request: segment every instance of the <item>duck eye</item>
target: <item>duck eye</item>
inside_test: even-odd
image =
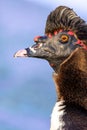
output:
[[[61,34],[60,41],[60,42],[64,43],[68,42],[69,38],[67,35],[63,34],[62,36]]]

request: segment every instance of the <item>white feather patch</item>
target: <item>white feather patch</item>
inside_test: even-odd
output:
[[[30,50],[34,53],[36,53],[36,50],[33,49],[35,48],[29,47]]]
[[[64,116],[65,111],[64,110],[65,106],[63,105],[64,101],[59,101],[61,102],[56,102],[56,103],[53,109],[51,116],[51,125],[50,130],[62,130],[62,129],[65,124],[62,118],[63,114]]]

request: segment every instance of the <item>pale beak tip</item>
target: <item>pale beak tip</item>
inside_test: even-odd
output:
[[[13,56],[14,58],[19,57],[27,57],[27,50],[23,49],[25,50],[20,50],[16,52]]]

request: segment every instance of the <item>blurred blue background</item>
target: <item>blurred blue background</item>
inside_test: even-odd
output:
[[[50,117],[52,109],[56,101],[56,94],[54,84],[52,78],[52,74],[53,70],[51,69],[46,61],[38,59],[26,58],[16,58],[18,59],[13,58],[13,54],[18,50],[32,45],[33,43],[33,38],[38,35],[43,35],[44,33],[45,24],[47,16],[50,12],[58,6],[61,5],[65,5],[70,7],[74,9],[77,13],[80,16],[87,21],[87,13],[86,0],[82,1],[78,0],[61,0],[43,0],[45,1],[37,0],[0,0],[0,130],[49,130],[50,128]]]

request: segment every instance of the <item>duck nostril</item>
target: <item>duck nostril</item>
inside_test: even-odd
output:
[[[37,49],[41,47],[42,45],[42,43],[39,44],[38,42],[37,44],[33,45],[32,48]]]

